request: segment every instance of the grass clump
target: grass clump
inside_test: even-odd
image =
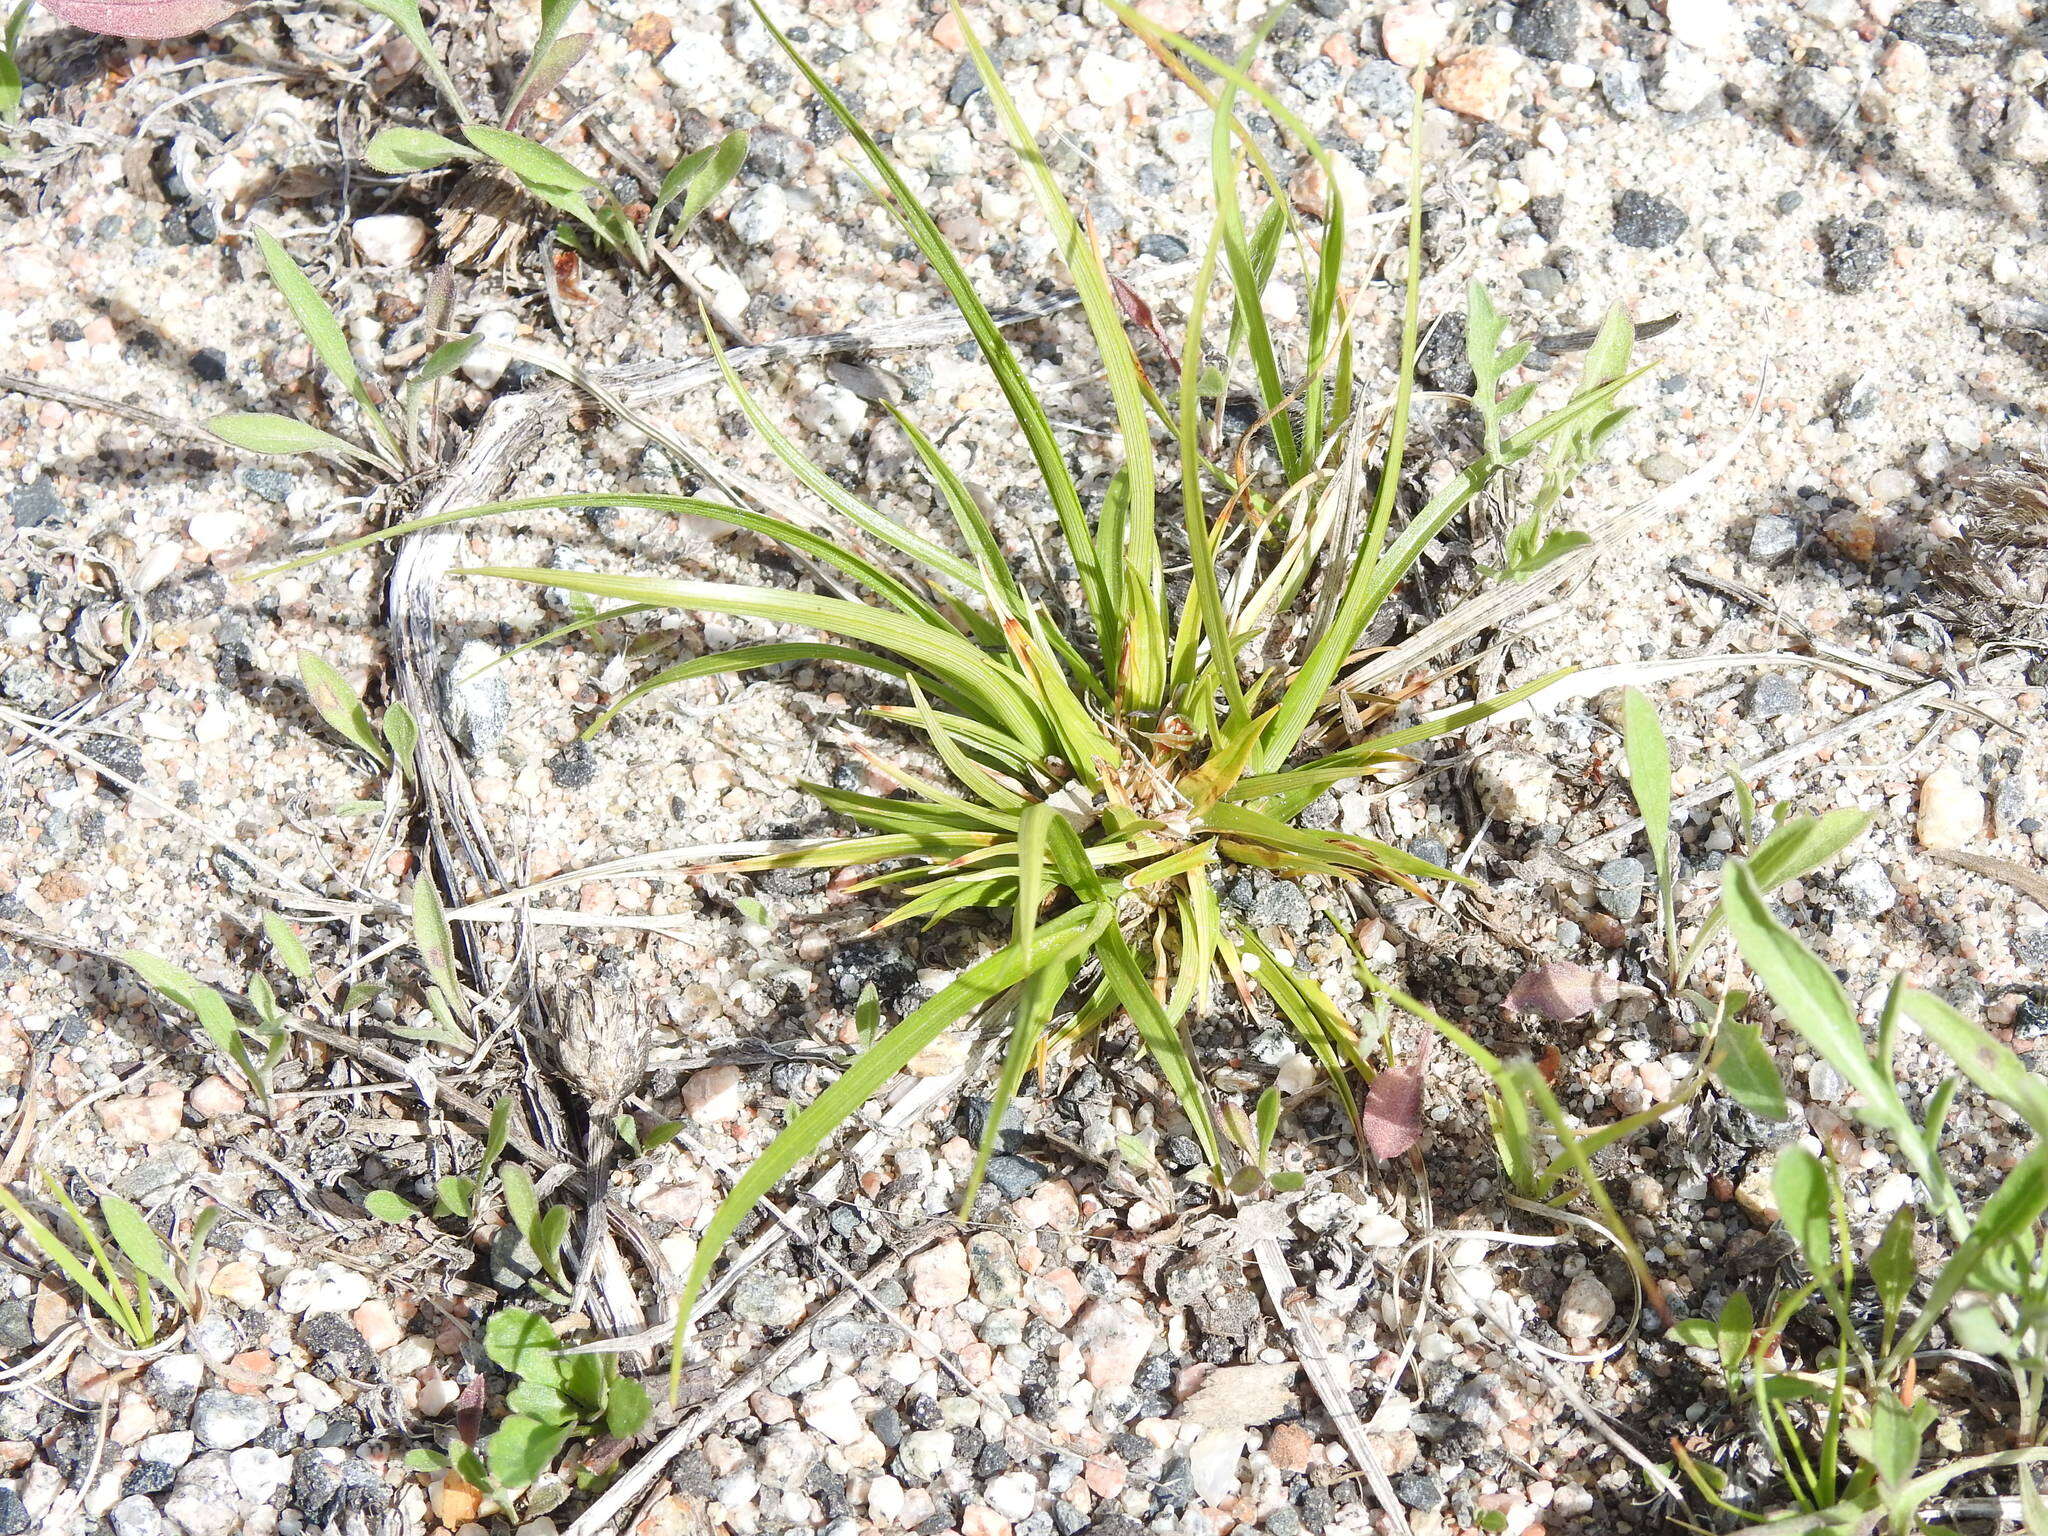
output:
[[[866,503],[801,454],[727,366],[727,381],[753,426],[787,469],[849,532],[693,497],[615,494],[511,500],[419,520],[372,539],[471,517],[601,503],[698,516],[775,540],[829,574],[833,595],[641,575],[505,568],[470,572],[626,602],[602,616],[678,608],[766,620],[820,636],[744,646],[670,667],[633,690],[592,728],[655,687],[799,659],[865,668],[897,682],[905,698],[876,712],[920,738],[948,773],[945,782],[870,757],[900,795],[805,786],[864,829],[725,867],[882,868],[860,884],[902,895],[890,923],[1007,913],[1009,940],[879,1037],[777,1139],[713,1215],[679,1309],[678,1336],[720,1250],[762,1196],[927,1044],[965,1019],[1002,1023],[1009,1044],[964,1204],[972,1201],[1005,1107],[1048,1048],[1127,1020],[1179,1102],[1221,1188],[1237,1174],[1232,1139],[1248,1146],[1257,1185],[1272,1137],[1253,1124],[1223,1135],[1186,1028],[1224,972],[1288,1016],[1354,1115],[1353,1075],[1373,1072],[1356,1030],[1218,900],[1217,883],[1233,869],[1421,890],[1451,873],[1371,838],[1298,825],[1299,813],[1325,791],[1521,699],[1541,682],[1395,730],[1383,726],[1399,700],[1350,696],[1336,686],[1369,625],[1441,530],[1506,473],[1547,448],[1548,510],[1621,418],[1632,329],[1616,312],[1580,385],[1562,407],[1523,421],[1533,386],[1506,382],[1522,357],[1475,289],[1471,345],[1484,441],[1419,509],[1398,518],[1415,368],[1421,253],[1419,172],[1410,196],[1397,389],[1384,404],[1357,397],[1341,179],[1312,134],[1244,72],[1250,53],[1227,61],[1117,6],[1213,109],[1214,224],[1202,253],[1167,397],[1145,372],[1124,322],[1120,292],[970,28],[969,46],[1083,305],[1113,404],[1118,465],[1092,509],[1021,362],[908,182],[830,84],[762,18],[865,159],[872,184],[945,286],[997,382],[1053,510],[1072,592],[1019,575],[975,494],[913,420],[894,413],[960,540],[949,548]],[[1243,96],[1270,115],[1323,170],[1327,209],[1305,224],[1235,107]],[[1294,362],[1271,333],[1259,300],[1289,246],[1301,257],[1306,361]],[[1232,443],[1223,411],[1237,369],[1249,369],[1260,420]],[[1231,292],[1221,325],[1208,312],[1219,275]],[[1551,544],[1540,527],[1525,535],[1525,567]],[[1264,211],[1246,218],[1246,184],[1266,193]]]

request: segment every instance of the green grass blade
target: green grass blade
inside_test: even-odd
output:
[[[1099,570],[1081,497],[1050,421],[1015,354],[930,215],[870,133],[839,95],[771,20],[759,0],[747,1],[787,56],[851,137],[890,194],[889,206],[941,280],[965,320],[1026,440],[1077,570],[1090,614],[1101,632],[1110,605],[1105,586],[1110,574]]]
[[[908,664],[858,649],[818,642],[775,642],[737,647],[675,664],[635,685],[602,712],[581,736],[587,742],[603,732],[618,714],[647,695],[665,687],[702,678],[799,661],[825,661],[874,671],[901,679],[910,677],[913,670]]]
[[[1121,655],[1116,659],[1124,705],[1147,713],[1157,708],[1163,697],[1166,674],[1166,639],[1163,627],[1163,581],[1155,522],[1155,477],[1148,415],[1139,366],[1100,252],[1077,219],[958,0],[953,0],[953,13],[1011,145],[1024,163],[1038,202],[1077,291],[1109,383],[1122,450],[1126,506],[1125,532],[1118,548],[1098,554],[1104,583],[1120,582],[1124,591],[1118,605]]]
[[[1015,946],[1008,946],[974,965],[887,1032],[851,1064],[785,1127],[721,1202],[698,1241],[695,1260],[678,1305],[671,1377],[671,1399],[679,1388],[692,1308],[725,1246],[758,1202],[915,1056],[958,1020],[1023,981],[1033,968],[1055,964],[1084,950],[1112,916],[1106,908],[1091,905],[1060,916],[1040,929],[1034,965],[1027,965]]]
[[[1939,1272],[1924,1303],[1893,1345],[1885,1363],[1887,1373],[1897,1368],[1921,1346],[1959,1292],[1972,1287],[1979,1278],[1977,1271],[1987,1256],[2027,1232],[2048,1208],[2048,1144],[2036,1147],[2010,1172],[1984,1204],[1968,1232]]]
[[[736,129],[726,134],[716,146],[708,146],[680,159],[663,180],[647,225],[653,230],[659,223],[663,212],[680,193],[683,201],[665,238],[671,242],[680,239],[713,198],[731,182],[745,160],[749,145],[747,133]]]
[[[1381,557],[1405,459],[1419,335],[1419,301],[1422,252],[1421,137],[1423,116],[1418,86],[1411,120],[1407,255],[1397,387],[1388,438],[1364,543],[1352,560],[1336,616],[1286,690],[1255,767],[1264,773],[1274,770],[1290,756],[1319,709],[1323,695],[1381,603],[1436,530],[1417,542],[1405,561]],[[1480,475],[1464,500],[1476,495],[1487,477]],[[1409,530],[1428,526],[1427,510]],[[1345,452],[1363,452],[1363,444],[1347,444]]]
[[[1017,676],[953,631],[845,599],[736,585],[558,570],[484,566],[463,574],[560,588],[660,606],[760,618],[801,626],[890,651],[928,671],[983,719],[1006,730],[1035,752],[1052,753],[1056,746],[1034,702]]]
[[[133,1314],[125,1301],[118,1299],[93,1269],[7,1190],[0,1187],[0,1210],[4,1210],[36,1248],[69,1279],[111,1320],[133,1334],[130,1324]]]
[[[1016,811],[1027,805],[1026,797],[975,761],[947,725],[942,715],[930,707],[916,681],[912,678],[910,685],[914,700],[915,719],[934,749],[960,784],[984,803],[999,810]]]
[[[888,547],[972,591],[982,591],[980,576],[974,566],[872,507],[854,495],[799,450],[765,412],[733,368],[715,329],[707,325],[704,333],[726,383],[750,424],[792,476],[846,519]]]
[[[1223,608],[1214,540],[1202,494],[1200,374],[1203,366],[1203,325],[1222,235],[1212,226],[1192,287],[1180,361],[1178,412],[1182,514],[1188,540],[1199,627],[1183,629],[1187,638],[1185,665],[1192,670],[1196,645],[1206,637],[1213,671],[1219,675],[1233,715],[1241,718],[1248,706],[1238,668],[1235,638]],[[1182,659],[1176,657],[1176,675],[1182,670]],[[1183,700],[1184,714],[1192,701]]]

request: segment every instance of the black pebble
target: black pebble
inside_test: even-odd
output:
[[[1578,45],[1579,0],[1524,0],[1516,8],[1509,35],[1514,46],[1531,57],[1558,62],[1569,62],[1575,57]]]
[[[224,354],[219,349],[207,348],[194,353],[189,360],[189,367],[196,377],[207,382],[223,382],[227,376],[227,366]]]
[[[1527,208],[1528,215],[1540,235],[1547,240],[1555,239],[1562,225],[1563,199],[1558,193],[1531,198]]]
[[[1846,294],[1861,293],[1870,288],[1889,263],[1891,250],[1889,238],[1878,225],[1837,216],[1824,222],[1820,231],[1827,283],[1837,291]]]
[[[1641,249],[1655,249],[1672,245],[1688,229],[1689,219],[1679,207],[1668,200],[1637,189],[1627,189],[1616,196],[1614,203],[1614,237],[1619,243]]]
[[[1138,243],[1139,252],[1164,262],[1177,262],[1186,258],[1190,249],[1185,241],[1173,235],[1156,233],[1144,236]]]
[[[166,1463],[154,1461],[140,1461],[124,1476],[120,1484],[120,1492],[123,1497],[139,1494],[144,1495],[166,1491],[174,1485],[177,1470]]]
[[[552,780],[557,786],[569,789],[578,789],[588,786],[597,777],[597,761],[588,744],[579,740],[571,744],[549,759],[548,766]]]

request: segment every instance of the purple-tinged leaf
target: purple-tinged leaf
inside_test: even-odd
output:
[[[1624,983],[1612,977],[1573,962],[1555,962],[1525,973],[1518,979],[1506,998],[1506,1007],[1516,1012],[1533,1012],[1550,1023],[1571,1021],[1622,998],[1650,996],[1646,988]]]
[[[180,37],[201,31],[232,15],[240,6],[228,0],[46,0],[49,10],[62,23],[105,35],[152,40]]]

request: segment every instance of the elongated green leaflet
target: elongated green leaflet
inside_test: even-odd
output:
[[[1021,982],[1037,968],[1055,964],[1084,950],[1112,920],[1109,908],[1093,904],[1055,918],[1038,930],[1034,956],[1028,964],[1016,946],[1009,946],[970,968],[874,1043],[790,1123],[736,1183],[698,1239],[697,1255],[678,1306],[670,1386],[672,1402],[679,1390],[691,1310],[724,1245],[762,1198],[798,1163],[811,1154],[839,1125],[947,1027]]]

